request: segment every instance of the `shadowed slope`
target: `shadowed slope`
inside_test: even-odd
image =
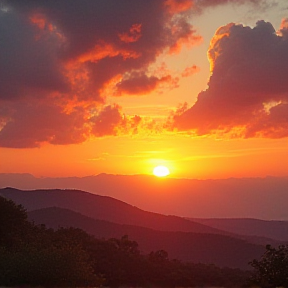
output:
[[[206,263],[212,263],[221,267],[228,266],[226,267],[249,269],[248,262],[255,258],[257,258],[263,253],[264,248],[259,245],[255,245],[242,240],[223,235],[180,232],[176,232],[158,231],[146,228],[129,225],[121,225],[102,220],[96,220],[66,209],[52,207],[29,212],[27,216],[37,224],[46,224],[48,228],[70,227],[70,226],[82,229],[98,238],[110,238],[114,237],[119,238],[124,235],[128,235],[130,239],[137,241],[139,245],[140,250],[145,253],[149,253],[153,251],[164,249],[169,253],[170,258],[174,258],[186,261]]]
[[[231,233],[221,231],[217,229],[176,216],[167,216],[155,213],[147,212],[123,202],[110,197],[96,195],[77,190],[44,190],[24,191],[11,188],[6,188],[4,189],[0,189],[0,194],[12,200],[18,204],[22,204],[28,211],[44,208],[53,207],[58,207],[72,210],[86,216],[96,219],[100,219],[116,223],[140,226],[163,231],[177,231],[201,233],[219,234],[230,235]]]

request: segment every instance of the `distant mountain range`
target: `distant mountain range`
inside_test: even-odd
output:
[[[147,175],[114,175],[102,174],[94,176],[83,177],[51,178],[37,178],[29,174],[0,174],[0,188],[11,187],[22,189],[78,189],[100,195],[110,196],[146,210],[167,215],[175,215],[193,218],[252,218],[268,220],[283,220],[288,221],[288,211],[287,207],[288,199],[288,177],[278,178],[274,177],[258,178],[237,178],[214,180],[177,179],[169,178],[163,179]]]
[[[268,239],[262,226],[256,226],[263,221],[251,219],[235,219],[234,232],[228,227],[225,232],[225,224],[229,220],[230,225],[234,224],[232,219],[223,219],[221,231],[221,219],[186,219],[175,216],[167,216],[155,213],[147,212],[124,202],[105,196],[101,196],[77,190],[46,190],[24,191],[12,188],[0,189],[0,195],[13,200],[27,209],[29,219],[37,224],[45,224],[50,228],[67,227],[78,227],[99,238],[120,237],[127,234],[130,239],[137,241],[141,250],[145,253],[162,249],[166,250],[171,258],[175,258],[185,261],[208,263],[213,263],[219,266],[225,266],[245,269],[249,268],[248,262],[264,253],[264,244],[280,244],[279,240],[288,241],[288,222],[264,221],[268,225],[275,228],[275,239]],[[250,223],[250,230],[244,233],[245,220]],[[240,231],[242,235],[237,235],[237,224]],[[252,226],[255,232],[251,233]],[[218,223],[219,228],[214,227]]]
[[[284,241],[288,242],[288,221],[268,221],[256,219],[207,219],[191,218],[191,220],[214,228],[241,235],[245,235],[266,237],[280,241]]]

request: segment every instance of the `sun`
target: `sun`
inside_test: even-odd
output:
[[[169,169],[165,166],[159,165],[161,166],[156,166],[153,170],[153,174],[158,177],[164,177],[170,174],[170,173]]]

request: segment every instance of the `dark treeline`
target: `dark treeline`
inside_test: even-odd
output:
[[[6,286],[26,285],[33,286],[95,286],[102,285],[114,287],[127,285],[132,286],[152,286],[171,287],[180,286],[184,287],[213,285],[229,287],[236,286],[244,286],[250,276],[250,272],[227,268],[220,268],[213,265],[186,263],[176,260],[169,259],[166,250],[152,251],[148,256],[140,253],[137,242],[130,240],[127,235],[119,239],[97,239],[80,229],[72,228],[61,228],[57,230],[47,229],[44,225],[37,226],[27,220],[27,211],[21,206],[0,196],[0,286]]]

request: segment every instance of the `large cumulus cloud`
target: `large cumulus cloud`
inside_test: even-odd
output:
[[[92,136],[100,137],[108,135],[117,135],[121,132],[134,134],[142,119],[138,116],[125,117],[118,105],[106,105],[105,100],[108,95],[141,95],[160,88],[171,89],[177,87],[179,79],[170,73],[159,75],[151,74],[149,68],[162,53],[178,53],[184,45],[192,46],[201,40],[190,22],[188,16],[190,12],[230,1],[156,0],[81,0],[59,1],[37,0],[2,0],[0,10],[0,105],[0,146],[9,147],[35,147],[44,142],[56,144],[79,143]],[[186,77],[194,72],[189,69],[181,76]],[[248,2],[259,3],[264,0],[244,0]]]
[[[212,74],[209,81],[207,90],[200,93],[195,104],[189,108],[185,105],[179,109],[173,116],[173,126],[181,130],[192,130],[197,134],[226,133],[234,137],[266,137],[275,138],[288,136],[288,83],[287,79],[288,71],[288,34],[287,20],[283,20],[280,30],[276,31],[270,23],[259,21],[254,28],[231,24],[219,28],[211,42],[208,54]]]

